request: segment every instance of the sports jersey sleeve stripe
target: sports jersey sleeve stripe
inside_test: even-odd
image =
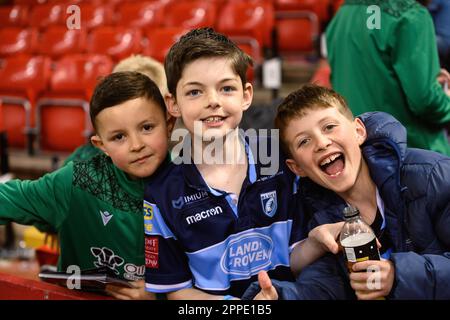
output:
[[[167,285],[163,285],[148,283],[145,284],[146,291],[148,291],[156,293],[164,293],[176,291],[192,287],[192,281],[190,280],[188,281],[176,284]]]
[[[158,235],[166,239],[171,238],[177,239],[176,238],[173,233],[166,224],[163,218],[157,205],[144,200],[144,216],[145,234],[154,236]]]

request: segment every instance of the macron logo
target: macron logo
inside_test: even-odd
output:
[[[105,212],[100,211],[101,216],[104,226],[106,226],[113,216],[113,215],[106,211],[103,211]]]
[[[189,226],[190,224],[198,222],[211,216],[217,215],[222,213],[223,211],[221,207],[219,206],[214,207],[216,208],[207,209],[209,210],[202,211],[193,215],[189,216],[185,219]]]

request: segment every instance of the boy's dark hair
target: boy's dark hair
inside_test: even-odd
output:
[[[167,79],[167,83],[169,92],[176,97],[176,87],[179,80],[186,65],[193,61],[201,58],[220,57],[226,57],[231,60],[233,69],[239,76],[243,85],[247,82],[246,78],[246,74],[248,67],[253,65],[252,58],[241,50],[237,45],[225,36],[216,32],[211,27],[206,27],[192,30],[184,35],[172,46],[165,59],[164,65]]]
[[[166,111],[164,100],[158,87],[149,77],[138,72],[130,71],[124,72],[115,72],[105,77],[97,84],[90,102],[90,116],[93,127],[96,129],[95,119],[98,114],[106,108],[115,106],[130,100],[143,97],[154,102],[161,107],[162,112]]]
[[[323,109],[332,107],[336,107],[340,113],[350,120],[353,120],[353,115],[344,98],[332,89],[312,84],[308,84],[289,94],[278,107],[277,113],[275,119],[275,128],[279,130],[280,137],[283,150],[288,156],[291,156],[288,144],[285,138],[285,134],[287,126],[291,120],[304,117],[308,111],[316,109]]]

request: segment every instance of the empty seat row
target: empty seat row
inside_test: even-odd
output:
[[[10,58],[3,60],[0,69],[0,99],[3,105],[2,110],[3,123],[8,135],[9,144],[13,147],[24,148],[28,146],[30,153],[32,153],[33,138],[37,136],[42,149],[69,151],[84,143],[91,129],[89,117],[89,101],[95,86],[99,78],[110,73],[113,67],[113,62],[109,57],[102,55],[72,55],[66,56],[53,63],[48,56],[28,56],[24,55]]]
[[[16,148],[28,148],[30,154],[34,154],[35,138],[38,138],[37,145],[40,150],[64,151],[69,152],[85,142],[92,130],[89,115],[89,102],[99,78],[108,74],[112,71],[115,62],[106,55],[92,54],[71,54],[54,61],[46,56],[20,55],[3,59],[0,65],[0,100],[3,104],[2,115],[4,122],[4,128],[8,134],[9,144]],[[253,78],[253,69],[249,69],[248,78]],[[248,51],[252,51],[252,44],[248,43]]]
[[[102,27],[96,29],[88,35],[83,29],[79,30],[69,30],[62,26],[53,26],[43,32],[39,32],[35,29],[23,29],[13,27],[0,29],[0,57],[6,57],[19,54],[39,54],[51,56],[53,58],[58,58],[64,55],[74,53],[93,53],[109,55],[114,61],[120,60],[132,54],[141,53],[151,56],[163,62],[166,53],[169,48],[180,36],[189,30],[179,27],[151,29],[145,35],[141,29],[108,26]]]
[[[104,4],[96,5],[85,2],[78,4],[80,16],[78,27],[88,32],[103,25],[114,25],[122,27],[140,28],[146,33],[155,28],[166,27],[173,27],[189,29],[206,26],[213,26],[220,32],[230,36],[247,36],[256,39],[261,48],[270,48],[274,45],[273,40],[273,29],[277,30],[281,44],[279,48],[283,50],[283,43],[287,44],[286,49],[298,42],[289,34],[297,34],[306,39],[316,38],[316,33],[310,35],[314,30],[320,31],[320,19],[329,17],[325,13],[329,11],[333,2],[329,0],[279,0],[275,1],[261,0],[240,1],[236,0],[221,1],[193,0],[173,1],[162,0],[158,1],[138,1],[118,3],[114,13],[111,6]],[[9,7],[11,11],[7,13],[7,7],[0,8],[0,26],[26,26],[43,30],[53,25],[63,25],[67,28],[77,27],[77,19],[73,18],[71,10],[67,11],[73,4],[50,3],[33,7],[28,18],[25,13],[21,13],[19,6]],[[303,43],[295,50],[301,50]],[[308,44],[309,49],[313,46]]]

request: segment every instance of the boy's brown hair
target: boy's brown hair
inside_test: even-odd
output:
[[[181,77],[185,66],[191,62],[201,58],[222,57],[226,57],[231,60],[233,69],[239,76],[244,86],[247,81],[246,74],[248,67],[253,65],[252,58],[241,50],[238,46],[225,36],[216,32],[212,28],[206,27],[192,30],[181,37],[171,48],[166,56],[164,65],[167,78],[167,83],[169,91],[172,95],[176,97],[176,86]]]
[[[97,85],[92,96],[90,103],[90,116],[93,127],[96,129],[96,125],[95,120],[98,114],[104,109],[118,105],[130,100],[143,97],[157,104],[165,114],[166,110],[165,103],[161,93],[155,82],[145,75],[139,72],[131,71],[127,71],[125,72],[115,72],[102,79]]]
[[[285,139],[285,135],[286,129],[290,121],[294,119],[298,119],[304,117],[308,111],[333,107],[337,108],[341,114],[350,120],[353,120],[353,115],[344,98],[332,89],[312,84],[308,84],[289,94],[278,107],[275,119],[275,128],[279,130],[280,137],[283,150],[289,157],[290,155],[289,147]]]

